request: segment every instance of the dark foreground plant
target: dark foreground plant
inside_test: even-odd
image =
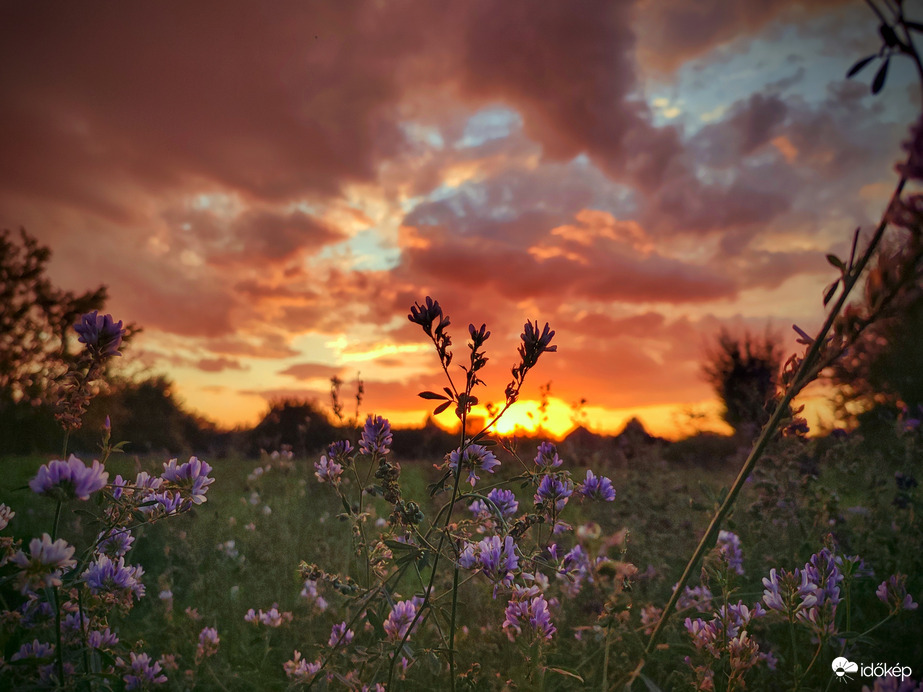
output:
[[[770,418],[767,422],[685,568],[657,624],[653,629],[640,661],[626,680],[629,687],[639,676],[648,658],[652,655],[664,629],[695,569],[714,542],[722,525],[730,514],[746,481],[784,423],[791,418],[790,407],[792,400],[853,345],[870,325],[890,315],[908,289],[918,285],[923,275],[923,196],[918,194],[902,197],[908,181],[923,181],[923,119],[913,128],[911,140],[905,145],[908,155],[897,167],[900,178],[879,223],[864,249],[860,250],[858,228],[854,236],[849,257],[844,259],[828,254],[828,260],[841,274],[825,291],[823,302],[830,307],[823,325],[813,337],[798,327],[794,327],[806,349],[802,356],[792,356],[786,364],[782,379],[783,391]],[[880,53],[859,61],[849,72],[850,78],[879,56],[882,62],[872,85],[873,94],[880,91],[885,81],[891,56],[899,54],[909,57],[915,65],[923,87],[923,63],[915,46],[912,34],[923,30],[923,25],[911,21],[903,14],[903,2],[885,3],[889,18],[872,0],[867,1],[881,22],[879,32],[884,42]],[[895,225],[907,233],[886,252],[881,250],[888,225]],[[867,269],[865,309],[846,303],[855,288],[865,278]]]

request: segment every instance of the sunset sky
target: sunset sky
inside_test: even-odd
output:
[[[274,397],[297,394],[327,402],[330,376],[365,381],[364,413],[375,411],[401,424],[421,424],[428,408],[415,394],[444,385],[437,359],[421,330],[407,320],[410,305],[430,294],[451,317],[459,360],[464,357],[468,322],[490,328],[484,399],[500,401],[525,319],[551,323],[559,352],[545,355],[526,383],[524,402],[509,420],[526,424],[540,385],[552,382],[548,429],[560,433],[570,425],[571,404],[586,397],[586,420],[592,429],[614,431],[635,414],[655,433],[675,437],[690,430],[690,415],[714,412],[717,403],[700,373],[705,347],[721,327],[778,332],[794,352],[793,323],[812,330],[822,322],[822,288],[835,277],[823,254],[846,253],[853,229],[874,226],[897,179],[893,167],[920,105],[910,61],[892,61],[886,90],[875,98],[868,91],[875,68],[846,81],[848,67],[880,46],[873,15],[862,1],[735,0],[472,1],[182,2],[5,2],[0,10],[0,226],[26,229],[54,250],[50,273],[56,284],[77,291],[108,285],[107,313],[144,327],[129,357],[171,377],[184,404],[223,425],[254,424]]]

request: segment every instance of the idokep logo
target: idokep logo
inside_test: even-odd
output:
[[[859,669],[859,664],[850,661],[844,657],[839,657],[834,659],[831,665],[833,672],[840,681],[845,682],[851,679],[850,673],[857,673]]]
[[[833,660],[831,667],[838,680],[845,682],[852,679],[851,674],[857,674],[867,678],[882,678],[886,677],[899,678],[901,682],[912,675],[912,669],[908,666],[903,666],[899,663],[894,665],[883,663],[860,664],[850,661],[844,657],[839,657]]]

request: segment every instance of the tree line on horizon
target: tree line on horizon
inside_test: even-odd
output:
[[[78,295],[55,287],[45,273],[52,252],[22,228],[17,237],[8,230],[0,231],[0,454],[54,453],[62,436],[53,408],[73,358],[71,328],[83,313],[104,309],[108,294],[105,285]],[[362,383],[358,383],[356,415],[347,421],[337,396],[339,381],[333,379],[331,408],[301,397],[273,401],[263,419],[251,429],[223,430],[203,416],[188,411],[177,398],[167,376],[122,368],[106,374],[107,384],[88,405],[83,427],[70,435],[72,449],[95,450],[107,415],[118,438],[132,441],[126,450],[133,453],[197,451],[221,456],[232,452],[253,455],[287,446],[304,455],[322,448],[332,439],[357,428]],[[923,288],[916,282],[904,294],[901,317],[882,320],[866,333],[854,349],[824,374],[832,388],[838,422],[848,428],[870,429],[894,421],[900,411],[912,418],[923,418],[923,309],[923,307]],[[749,443],[768,418],[784,367],[781,337],[770,332],[736,334],[722,328],[706,351],[701,373],[723,405],[723,419],[733,428],[736,441]],[[409,455],[443,454],[455,437],[430,421],[421,429],[400,431],[395,443]],[[127,328],[126,342],[142,330],[137,324]],[[632,434],[641,441],[648,434],[637,423]],[[797,410],[791,415],[797,428]]]

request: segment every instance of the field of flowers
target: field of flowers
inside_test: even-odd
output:
[[[268,450],[259,461],[239,457],[174,459],[129,457],[106,421],[97,450],[72,450],[68,443],[126,333],[110,314],[86,313],[73,327],[83,350],[63,377],[57,418],[62,430],[62,452],[56,459],[6,458],[0,478],[0,689],[69,689],[568,690],[923,690],[923,549],[919,481],[923,434],[919,411],[907,410],[877,427],[810,438],[793,401],[824,370],[844,360],[870,325],[896,316],[923,281],[923,195],[904,190],[923,181],[923,120],[913,130],[890,203],[870,238],[855,232],[848,257],[826,256],[836,275],[822,297],[828,316],[815,335],[795,327],[803,350],[787,360],[768,420],[751,445],[702,465],[700,452],[687,445],[689,456],[655,446],[636,451],[627,465],[575,448],[495,437],[493,426],[518,400],[525,381],[557,348],[550,325],[526,321],[503,400],[483,427],[469,419],[487,359],[488,326],[468,325],[466,343],[454,344],[450,318],[431,296],[410,307],[409,320],[427,335],[445,378],[418,395],[438,411],[453,410],[460,424],[457,445],[436,458],[395,458],[390,423],[374,413],[305,458],[286,449]],[[872,90],[882,89],[891,55],[909,55],[923,76],[923,65],[910,37],[923,26],[903,19],[898,2],[895,21],[881,24],[882,51],[857,63],[850,76],[880,59]]]
[[[194,496],[193,468],[113,455],[107,462],[107,486],[94,489],[91,480],[75,482],[56,531],[80,551],[95,545],[96,558],[82,563],[76,575],[50,543],[28,546],[27,538],[49,532],[56,502],[29,489],[42,459],[5,459],[0,498],[17,512],[3,532],[8,561],[4,568],[4,681],[11,687],[54,686],[56,644],[65,649],[65,677],[96,687],[187,689],[285,689],[303,683],[318,689],[360,689],[385,683],[395,653],[395,689],[447,689],[449,625],[453,618],[457,689],[610,689],[630,675],[685,563],[734,474],[733,463],[716,464],[707,472],[679,461],[668,464],[654,448],[625,468],[596,468],[613,482],[588,483],[587,459],[562,458],[550,444],[512,449],[496,448],[497,464],[483,475],[452,516],[451,533],[458,537],[454,562],[433,585],[429,618],[421,618],[399,649],[430,581],[434,561],[421,535],[446,502],[443,494],[420,503],[421,530],[394,530],[389,521],[395,504],[375,495],[349,505],[356,483],[336,471],[336,452],[308,460],[277,452],[258,460],[222,459],[206,475],[216,481],[199,489],[207,500],[174,518],[163,497]],[[886,439],[867,440],[846,436],[810,441],[797,437],[780,440],[742,494],[737,509],[680,599],[676,613],[642,675],[648,689],[708,688],[705,678],[721,689],[826,689],[835,678],[830,665],[836,657],[921,669],[923,621],[914,603],[923,591],[919,495],[912,475],[922,441],[918,431],[903,425]],[[146,514],[124,538],[97,543],[99,514],[126,507],[126,489],[155,501],[135,503],[134,511]],[[428,486],[444,475],[429,459],[400,461],[403,496],[429,498]],[[546,494],[563,507],[546,506],[557,524],[530,522]],[[348,465],[363,474],[373,457],[387,458],[383,445]],[[56,580],[62,607],[58,644],[52,607]],[[385,442],[382,425],[371,422],[365,438]],[[154,493],[139,491],[172,474]],[[124,478],[130,478],[120,499],[113,497]],[[565,490],[547,490],[557,477]]]

